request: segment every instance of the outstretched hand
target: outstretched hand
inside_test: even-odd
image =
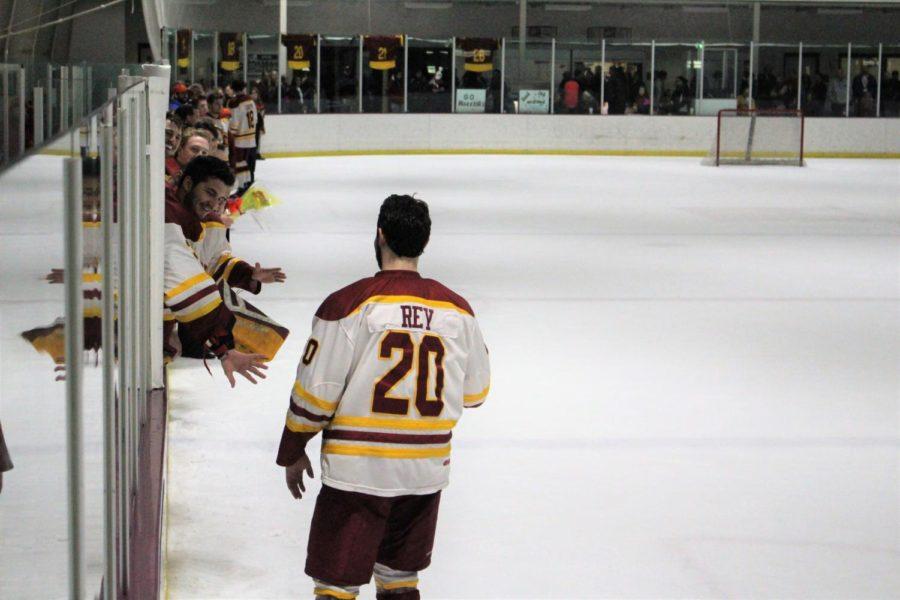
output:
[[[238,373],[254,384],[258,383],[254,376],[264,380],[266,376],[262,371],[268,369],[267,365],[262,362],[266,357],[260,354],[248,354],[240,352],[236,350],[229,350],[227,354],[221,359],[222,366],[226,376],[232,388],[234,388],[236,381],[233,373]]]
[[[286,482],[287,486],[293,497],[299,500],[306,491],[303,479],[304,470],[310,478],[314,477],[312,465],[305,451],[298,460],[291,465],[285,468]]]
[[[53,268],[49,274],[44,277],[49,283],[54,284],[64,283],[64,270],[60,268]]]
[[[286,280],[286,276],[280,267],[270,268],[262,268],[258,261],[253,269],[252,278],[261,283],[268,283],[283,282]]]

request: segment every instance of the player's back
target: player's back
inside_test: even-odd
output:
[[[489,386],[488,354],[469,302],[439,283],[411,271],[383,271],[332,294],[319,309],[313,322],[313,332],[300,365],[288,427],[294,414],[296,426],[316,424],[323,428],[323,482],[335,488],[387,496],[430,493],[446,486],[448,480],[451,432],[466,406],[475,407],[483,402]]]

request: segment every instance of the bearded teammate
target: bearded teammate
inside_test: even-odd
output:
[[[470,305],[461,297],[434,280],[422,278],[417,271],[418,259],[428,242],[431,222],[426,202],[407,196],[391,196],[384,201],[379,214],[375,246],[380,272],[330,295],[319,308],[298,370],[276,463],[286,468],[287,487],[298,500],[305,491],[302,474],[314,475],[304,446],[322,430],[322,488],[317,500],[308,543],[306,573],[314,579],[316,598],[352,600],[375,573],[378,600],[419,600],[418,573],[430,564],[441,490],[448,485],[451,431],[465,408],[481,406],[488,392],[490,375],[487,350]]]

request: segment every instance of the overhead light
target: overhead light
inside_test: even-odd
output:
[[[313,4],[313,0],[287,0],[286,5],[289,7],[299,8],[308,7]],[[280,0],[264,0],[263,3],[264,6],[280,6]]]
[[[452,2],[448,1],[440,2],[442,1],[407,1],[405,4],[405,8],[410,9],[420,9],[443,10],[452,8]]]
[[[552,3],[548,3],[543,6],[544,10],[553,11],[582,12],[591,10],[591,5],[587,4],[574,4]]]
[[[682,6],[682,11],[686,13],[707,14],[727,14],[729,11],[728,7],[720,6],[707,6],[697,5],[693,6],[687,5],[689,6]]]

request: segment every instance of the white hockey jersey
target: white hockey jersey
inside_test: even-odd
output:
[[[256,148],[256,142],[255,136],[258,123],[258,114],[255,102],[248,95],[240,95],[232,102],[233,106],[230,108],[231,114],[229,125],[229,132],[233,140],[234,146],[240,148]]]
[[[442,285],[411,271],[384,271],[332,294],[319,309],[313,321],[312,332],[299,365],[287,417],[282,449],[292,433],[322,432],[322,483],[341,490],[384,496],[429,494],[448,485],[452,430],[466,408],[481,406],[491,385],[488,353],[469,303]]]

